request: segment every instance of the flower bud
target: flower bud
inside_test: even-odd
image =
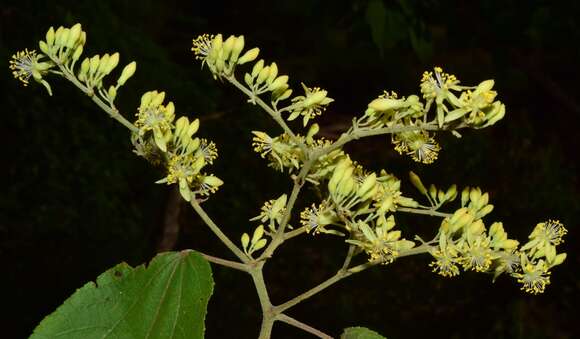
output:
[[[263,236],[264,232],[264,228],[263,225],[259,225],[255,230],[252,237],[251,243],[254,244],[260,240]]]
[[[241,242],[244,249],[245,250],[247,251],[248,245],[249,247],[250,238],[248,234],[244,232],[241,238]]]
[[[68,38],[66,42],[66,47],[70,48],[74,47],[75,44],[80,37],[82,29],[80,23],[76,23],[70,30],[70,32]]]
[[[259,73],[258,75],[255,83],[258,85],[264,82],[265,79],[269,76],[270,68],[269,66],[265,66]]]
[[[372,101],[372,102],[368,104],[368,107],[375,110],[376,111],[385,111],[393,109],[397,109],[401,108],[405,106],[405,104],[404,100],[400,99],[395,99],[379,98]]]
[[[114,100],[116,97],[117,92],[115,86],[110,86],[107,94],[110,101],[114,101]]]
[[[421,180],[418,175],[411,171],[409,173],[409,177],[412,184],[418,189],[421,194],[426,195],[427,193],[427,191]]]
[[[78,79],[81,81],[85,81],[89,70],[90,64],[90,60],[89,58],[85,58],[82,63],[80,69],[78,76]]]
[[[76,62],[80,57],[83,51],[83,46],[81,45],[79,45],[75,50],[72,57],[73,62]]]
[[[260,73],[264,66],[264,60],[262,59],[256,63],[254,64],[251,75],[252,77],[253,78],[254,78]]]
[[[278,68],[276,63],[274,62],[272,62],[269,69],[270,69],[267,81],[268,84],[272,83],[272,82],[276,77],[278,74]]]
[[[44,41],[39,41],[39,48],[44,54],[48,55],[50,54],[50,50],[46,42]]]
[[[90,59],[89,76],[92,77],[94,76],[99,66],[99,63],[100,59],[99,55],[95,55]]]
[[[259,53],[259,48],[253,48],[244,53],[245,54],[241,56],[237,62],[240,65],[245,63],[250,62],[256,59]]]
[[[109,74],[118,64],[119,60],[119,53],[117,52],[113,54],[109,58],[107,66],[105,69],[105,74]]]
[[[122,72],[122,73],[117,82],[117,86],[120,86],[124,85],[127,80],[131,77],[132,77],[136,70],[136,62],[134,61],[127,65],[126,65]]]
[[[223,45],[223,55],[219,58],[222,58],[224,61],[228,59],[232,51],[236,40],[235,36],[231,35],[226,39],[226,40]]]
[[[54,44],[55,36],[55,32],[53,27],[51,26],[47,32],[46,35],[46,42],[48,46],[52,46]]]
[[[288,80],[289,79],[287,75],[283,75],[273,80],[268,87],[268,90],[273,91],[275,91],[280,88],[286,85]]]
[[[230,60],[235,63],[238,59],[240,54],[244,47],[244,35],[237,37],[234,43],[234,45],[232,49]]]

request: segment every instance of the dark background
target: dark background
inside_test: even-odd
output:
[[[437,163],[425,167],[395,153],[386,137],[371,138],[347,147],[355,159],[374,170],[385,168],[404,180],[409,169],[418,172],[426,182],[442,185],[479,185],[489,192],[497,209],[486,221],[503,220],[510,235],[524,242],[536,222],[558,217],[570,231],[560,250],[568,252],[568,260],[552,272],[552,283],[541,296],[523,294],[515,280],[503,276],[493,285],[489,275],[468,273],[449,280],[430,273],[428,256],[401,259],[388,267],[377,267],[342,282],[292,310],[288,314],[335,336],[345,327],[362,324],[392,338],[579,338],[576,313],[580,289],[578,150],[580,31],[578,2],[554,1],[366,1],[149,1],[3,1],[0,6],[0,58],[7,66],[0,80],[2,91],[3,191],[0,197],[0,285],[2,309],[0,335],[4,338],[25,338],[45,315],[50,313],[81,285],[122,260],[134,265],[149,261],[159,248],[170,188],[152,183],[164,175],[131,153],[128,132],[105,115],[74,87],[60,79],[49,78],[55,96],[49,97],[42,86],[21,87],[8,70],[8,60],[17,49],[35,48],[49,26],[81,24],[89,36],[84,55],[120,51],[122,63],[138,60],[138,71],[118,96],[117,103],[128,118],[134,114],[141,93],[154,89],[165,90],[180,113],[202,119],[200,134],[216,141],[221,154],[212,170],[227,184],[203,206],[235,241],[252,226],[247,220],[256,214],[262,202],[290,189],[289,179],[268,168],[250,148],[250,130],[279,131],[264,113],[247,104],[241,93],[217,81],[191,57],[191,38],[203,33],[245,34],[248,47],[259,46],[265,59],[277,62],[282,73],[290,75],[292,87],[299,90],[299,82],[324,87],[336,101],[320,120],[324,133],[331,136],[365,110],[367,103],[387,88],[403,95],[417,93],[421,72],[438,64],[468,85],[493,77],[507,116],[491,129],[465,132],[462,140],[446,135],[439,137],[443,150]],[[303,238],[282,247],[265,271],[273,302],[281,302],[331,276],[342,261],[346,247],[341,239],[321,236]],[[256,338],[260,322],[259,306],[248,276],[214,265],[215,290],[207,318],[207,338]],[[180,230],[175,249],[191,248],[226,257],[226,251],[186,205],[179,215]],[[438,225],[436,219],[399,217],[407,234],[432,235]],[[275,324],[274,338],[295,338],[308,336],[283,324]],[[312,203],[312,195],[307,192],[300,206]],[[403,192],[414,194],[405,180]]]

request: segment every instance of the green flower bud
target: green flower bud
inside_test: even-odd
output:
[[[113,54],[109,58],[107,66],[105,70],[105,74],[109,74],[118,64],[119,60],[119,53],[117,52]]]
[[[252,77],[253,78],[254,78],[260,73],[264,66],[264,60],[262,59],[256,63],[254,64],[251,75]]]
[[[161,91],[163,92],[155,93],[152,97],[150,105],[154,107],[156,107],[162,104],[165,98],[165,92]]]
[[[256,59],[259,53],[259,48],[253,48],[244,53],[239,59],[237,63],[240,65],[245,63],[250,62]]]
[[[276,99],[280,101],[283,100],[284,100],[290,97],[292,93],[292,89],[287,89]]]
[[[235,36],[231,35],[226,40],[223,45],[223,53],[220,57],[220,59],[227,60],[228,60],[229,56],[232,51],[236,40]]]
[[[136,62],[134,61],[127,65],[126,65],[122,72],[122,73],[117,82],[117,86],[120,86],[124,85],[127,80],[131,77],[132,77],[136,70]]]
[[[244,250],[247,252],[248,246],[249,246],[250,238],[248,234],[244,232],[241,238],[241,242]]]
[[[490,204],[488,205],[487,205],[479,211],[478,212],[476,216],[478,218],[482,218],[493,211],[494,207],[494,206]]]
[[[179,181],[179,190],[182,197],[187,201],[191,201],[191,190],[190,192],[189,186],[186,180],[182,178],[180,178]]]
[[[81,45],[79,45],[75,50],[72,57],[73,62],[76,62],[80,57],[83,51],[83,46]]]
[[[406,106],[404,100],[400,99],[379,98],[372,101],[372,102],[368,104],[368,107],[375,110],[376,111],[385,111],[394,109],[398,109]]]
[[[240,54],[244,47],[244,37],[243,35],[236,38],[234,45],[232,49],[230,60],[235,63],[238,59]]]
[[[90,60],[89,74],[91,77],[94,76],[99,66],[100,59],[99,55],[94,55]]]
[[[258,85],[264,82],[269,75],[270,69],[270,67],[269,66],[265,66],[260,72],[258,75],[256,81],[254,82]]]
[[[49,55],[50,55],[50,50],[46,42],[42,41],[39,41],[39,48],[44,54]]]
[[[107,53],[102,56],[102,57],[99,61],[99,66],[97,70],[97,73],[104,76],[106,74],[105,71],[107,68],[110,57],[111,56]]]
[[[259,225],[255,230],[252,237],[251,242],[251,244],[255,244],[256,243],[263,237],[264,233],[264,229],[263,225]]]
[[[289,78],[287,75],[283,75],[279,77],[272,81],[268,87],[268,90],[273,91],[275,91],[280,88],[286,85]]]
[[[551,264],[552,267],[555,266],[562,264],[565,260],[567,256],[567,254],[565,253],[561,253],[557,255],[556,255],[552,263]]]
[[[445,196],[445,200],[448,201],[452,201],[456,198],[457,194],[457,186],[454,184],[446,191]]]
[[[189,126],[187,130],[187,134],[189,138],[190,137],[198,131],[200,123],[199,119],[195,119]]]
[[[115,86],[110,86],[107,94],[110,101],[114,101],[115,98],[117,93]]]
[[[221,50],[223,45],[223,41],[222,34],[217,34],[214,38],[212,42],[212,50],[215,50],[216,53]]]
[[[70,29],[66,28],[64,28],[60,36],[60,40],[57,39],[57,46],[62,47],[60,46],[64,46],[66,47],[70,33]]]
[[[483,93],[490,91],[493,87],[494,85],[494,81],[493,79],[489,79],[489,80],[482,81],[477,87],[474,92],[474,94],[478,94]]]
[[[80,81],[84,81],[87,79],[87,75],[90,67],[90,60],[89,58],[85,58],[82,63],[81,66],[78,76],[78,77]]]
[[[461,197],[461,206],[464,207],[467,203],[469,200],[470,187],[466,187],[462,190]]]
[[[360,186],[357,192],[357,195],[362,198],[363,197],[367,195],[376,185],[376,175],[377,174],[373,173],[369,175],[368,175]]]
[[[274,62],[271,63],[269,70],[270,70],[269,73],[267,81],[268,84],[272,83],[278,74],[278,68],[276,63]]]
[[[252,252],[259,250],[266,246],[267,242],[267,239],[260,239],[252,248]]]
[[[54,45],[57,45],[55,46],[60,47],[62,39],[62,36],[65,29],[63,29],[65,28],[61,26],[56,30],[54,40]]]
[[[427,193],[427,191],[420,178],[418,175],[411,171],[409,173],[409,178],[412,184],[418,189],[421,194],[426,195]]]
[[[68,38],[66,42],[66,47],[69,48],[73,48],[75,44],[78,40],[80,37],[82,29],[80,23],[76,23],[70,30],[70,32]]]
[[[54,44],[55,36],[55,32],[53,27],[51,26],[47,32],[46,35],[46,42],[48,46],[52,46]]]

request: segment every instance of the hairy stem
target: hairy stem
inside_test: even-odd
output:
[[[102,101],[96,94],[93,90],[87,87],[83,83],[79,82],[75,75],[68,70],[64,65],[57,60],[51,58],[54,63],[58,66],[65,78],[71,82],[82,91],[91,98],[93,102],[94,102],[112,118],[118,121],[132,132],[136,133],[140,130],[129,121],[122,116],[116,108],[109,106]]]
[[[291,299],[284,303],[274,307],[275,312],[281,313],[309,298],[322,291],[343,279],[355,274],[363,271],[380,263],[378,262],[369,262],[347,269],[341,268],[335,275],[325,281],[305,292]],[[398,257],[403,257],[420,254],[427,253],[433,248],[432,246],[425,244],[399,253]],[[353,257],[349,247],[349,254],[345,260],[345,262],[350,261],[349,257]]]
[[[409,213],[427,215],[431,216],[442,217],[444,218],[453,216],[453,214],[435,211],[436,210],[424,209],[407,208],[401,207],[397,207],[397,211]]]
[[[258,296],[262,312],[262,322],[259,337],[259,339],[270,339],[273,326],[275,320],[275,316],[266,286],[263,275],[263,267],[266,262],[262,261],[260,262],[256,262],[254,267],[251,269],[249,271],[255,286]]]
[[[361,138],[380,135],[397,133],[418,130],[440,130],[445,129],[445,126],[441,128],[435,124],[427,123],[429,124],[423,124],[419,126],[410,126],[402,125],[387,127],[376,129],[360,129],[356,128],[350,133],[344,133],[332,144],[321,150],[319,155],[327,154],[342,147],[346,144],[354,140],[357,140]],[[453,129],[459,129],[465,127],[460,125]]]
[[[244,263],[248,263],[249,261],[248,257],[227,237],[215,223],[207,214],[199,204],[195,198],[192,198],[190,204],[205,223],[216,236],[224,243],[226,247]]]
[[[249,271],[249,266],[246,264],[241,263],[228,260],[213,256],[197,251],[199,253],[208,261],[215,264],[223,266],[242,271],[247,272]]]
[[[273,109],[260,98],[253,93],[247,88],[242,84],[233,76],[226,77],[227,80],[241,91],[251,99],[251,101],[256,103],[270,115],[280,126],[284,131],[294,139],[296,139],[296,136],[292,130],[290,129],[281,116],[279,112],[278,112]]]
[[[272,241],[269,245],[264,251],[260,257],[260,259],[270,258],[278,246],[284,242],[285,235],[284,231],[290,219],[294,205],[296,201],[301,189],[305,182],[304,178],[307,176],[312,166],[316,160],[316,158],[310,158],[304,165],[301,170],[297,177],[294,178],[294,183],[293,188],[287,203],[285,212],[283,216],[282,221],[272,240]]]
[[[328,339],[332,339],[332,337],[331,336],[326,334],[319,330],[299,321],[285,314],[281,314],[277,316],[277,320],[284,322],[288,324],[297,328],[299,328],[306,332],[310,333],[320,338]]]

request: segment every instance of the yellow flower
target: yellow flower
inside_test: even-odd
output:
[[[468,237],[468,241],[462,249],[461,257],[459,260],[465,270],[470,269],[479,272],[483,272],[488,271],[491,265],[492,252],[489,246],[490,244],[489,239],[483,236],[479,236],[474,240],[470,241]]]
[[[327,91],[323,90],[318,87],[310,88],[302,84],[305,92],[305,96],[298,96],[292,99],[294,109],[288,118],[289,122],[301,115],[303,116],[303,125],[306,126],[309,120],[322,114],[322,112],[326,110],[327,105],[334,101],[334,99],[327,97]]]
[[[37,82],[42,84],[46,88],[50,95],[52,95],[51,89],[48,83],[42,79],[42,76],[48,73],[49,69],[55,65],[51,62],[39,62],[45,56],[42,54],[37,54],[35,50],[30,51],[26,48],[24,51],[20,51],[13,55],[9,63],[9,67],[12,71],[13,76],[17,79],[22,82],[24,86],[27,86],[31,77]]]
[[[199,36],[193,40],[193,46],[191,50],[194,52],[196,59],[204,61],[208,55],[212,47],[212,42],[214,38],[214,35],[204,34]]]
[[[532,294],[539,294],[544,292],[546,285],[550,285],[550,273],[546,264],[543,260],[539,260],[535,263],[529,261],[525,254],[521,254],[521,264],[522,272],[511,274],[516,278],[518,282],[523,284],[521,289]]]
[[[431,251],[431,255],[437,260],[428,265],[433,268],[433,272],[441,275],[445,277],[451,277],[459,275],[459,269],[457,265],[460,261],[460,258],[458,258],[458,252],[456,247],[453,243],[449,243],[450,240],[445,232],[442,232],[439,237],[439,248]]]
[[[435,161],[441,148],[434,138],[430,136],[427,131],[419,130],[421,131],[412,131],[393,134],[392,139],[392,143],[395,144],[395,150],[400,154],[404,153],[411,156],[414,161],[429,164]]]

